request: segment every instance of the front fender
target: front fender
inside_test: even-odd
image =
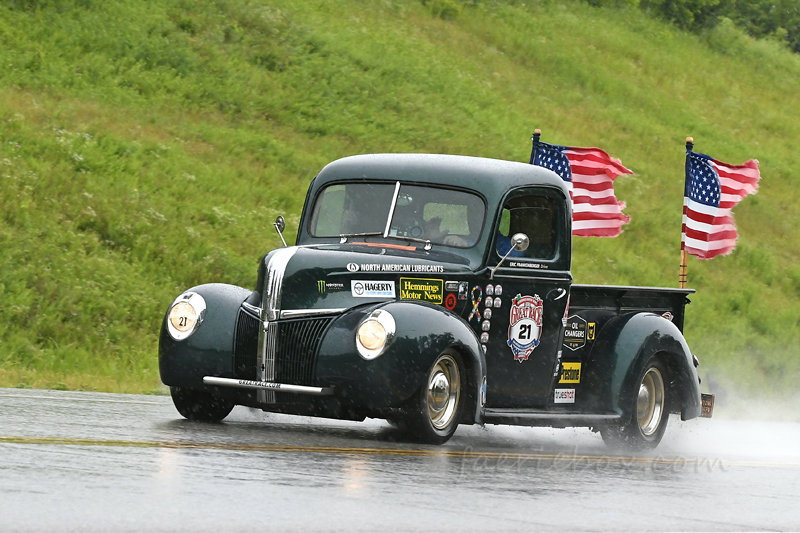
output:
[[[470,327],[458,316],[443,308],[424,303],[392,302],[355,309],[338,318],[329,328],[320,346],[316,375],[318,386],[335,386],[339,398],[352,406],[372,412],[399,407],[418,391],[437,356],[448,348],[457,349],[464,363],[464,402],[465,408],[463,422],[474,423],[480,420],[480,391],[486,372],[485,358],[478,339]],[[396,335],[387,350],[375,360],[366,361],[358,354],[355,343],[355,333],[363,318],[374,309],[382,309],[392,314],[396,324]]]
[[[608,409],[619,414],[627,421],[633,416],[634,397],[638,392],[636,381],[648,360],[655,354],[660,354],[669,372],[669,387],[674,393],[669,412],[680,412],[684,421],[700,415],[701,407],[699,381],[691,352],[680,330],[670,321],[658,315],[650,313],[632,313],[611,319],[599,333],[588,360],[585,387],[596,409]]]
[[[200,390],[211,390],[203,384],[203,377],[208,375],[233,378],[233,345],[238,312],[242,302],[254,296],[253,291],[232,285],[222,284],[206,284],[188,289],[203,297],[207,307],[203,321],[191,336],[181,341],[174,340],[166,329],[166,313],[162,324],[159,342],[159,369],[162,382],[169,386],[185,387]]]

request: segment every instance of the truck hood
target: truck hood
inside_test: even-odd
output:
[[[348,243],[293,247],[273,251],[265,259],[268,265],[273,254],[292,254],[285,264],[279,307],[284,310],[346,309],[365,304],[399,299],[399,278],[415,278],[441,280],[462,276],[471,273],[468,260],[458,255],[440,251],[417,251],[415,247],[366,243]],[[263,301],[269,301],[266,293]]]

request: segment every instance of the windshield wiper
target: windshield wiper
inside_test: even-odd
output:
[[[362,233],[344,233],[340,234],[340,244],[346,243],[349,237],[358,237],[377,236],[381,236],[384,234],[381,232],[364,232]]]
[[[356,237],[367,236],[378,236],[383,235],[383,232],[377,231],[379,232],[375,232],[353,233],[347,233],[339,234],[340,238]]]
[[[431,250],[431,241],[429,240],[422,239],[411,237],[395,235],[386,235],[385,238],[390,238],[412,242],[416,242],[425,244],[424,249],[427,250]]]

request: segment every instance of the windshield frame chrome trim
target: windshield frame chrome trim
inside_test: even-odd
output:
[[[389,212],[388,217],[383,235],[383,238],[387,238],[390,230],[391,223],[396,205],[397,200],[399,192],[401,186],[401,182],[397,181],[395,186],[395,190]]]

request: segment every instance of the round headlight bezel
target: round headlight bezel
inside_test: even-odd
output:
[[[393,316],[387,311],[379,309],[371,312],[359,325],[356,331],[355,340],[358,353],[364,360],[372,360],[382,355],[391,343],[395,335],[396,329],[396,324]],[[368,347],[361,341],[363,336],[366,341],[370,334],[379,333],[383,330],[383,340],[374,344],[369,343],[372,347]]]
[[[192,335],[199,327],[203,322],[206,310],[206,303],[203,297],[195,292],[187,291],[176,298],[171,305],[167,314],[166,319],[167,328],[170,335],[173,339],[179,341],[184,340]],[[186,312],[190,308],[194,314],[193,318],[190,312]],[[185,323],[181,325],[181,319],[186,319]]]

